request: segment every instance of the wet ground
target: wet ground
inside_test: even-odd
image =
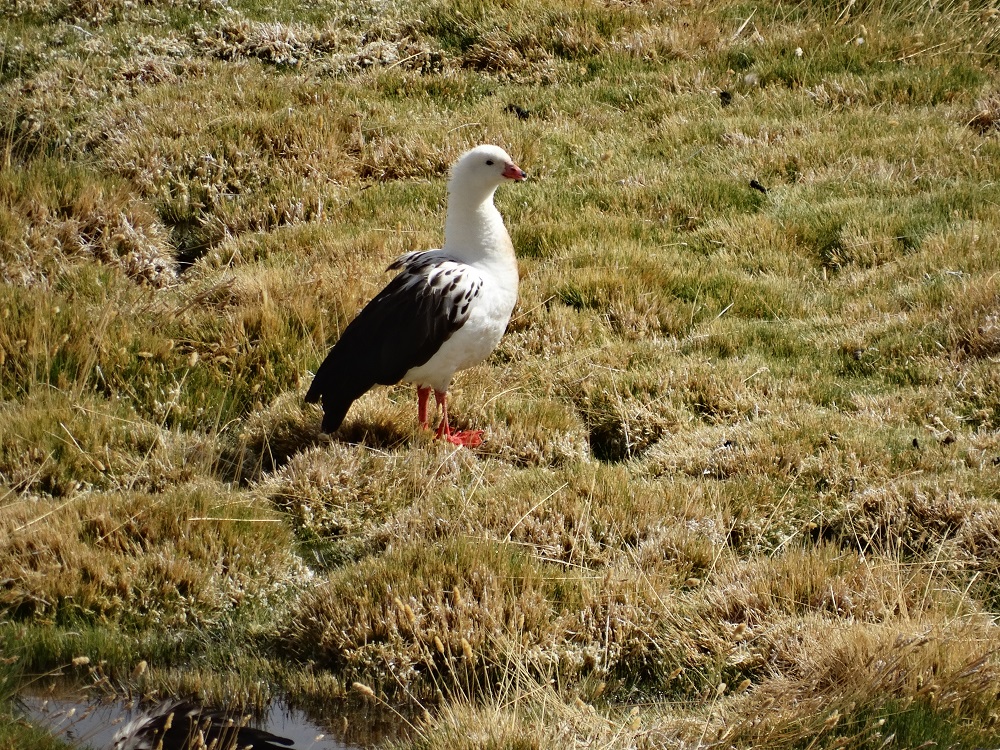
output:
[[[111,750],[116,732],[131,720],[143,714],[143,710],[130,701],[91,701],[70,697],[52,697],[40,695],[21,696],[20,701],[27,719],[38,726],[47,728],[55,735],[75,747],[97,750]],[[345,744],[337,739],[330,729],[322,727],[302,711],[275,703],[260,717],[251,717],[247,725],[266,730],[277,736],[291,741],[290,750],[356,750],[357,746]]]

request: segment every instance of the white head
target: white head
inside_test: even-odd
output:
[[[452,174],[449,186],[453,197],[469,198],[478,202],[490,197],[499,185],[508,180],[523,181],[528,177],[502,148],[491,145],[480,145],[462,155],[452,167]]]

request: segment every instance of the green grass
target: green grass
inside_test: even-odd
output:
[[[1000,177],[999,13],[987,2],[726,3],[497,3],[486,0],[132,3],[119,0],[0,1],[0,370],[0,748],[43,742],[8,713],[12,698],[33,676],[63,670],[73,683],[125,694],[180,694],[257,706],[283,693],[302,706],[366,705],[382,720],[399,708],[416,726],[400,744],[419,747],[700,746],[803,748],[995,745],[1000,477],[1000,212],[995,185]],[[497,195],[521,262],[520,300],[505,338],[487,363],[456,378],[449,403],[456,424],[487,429],[480,449],[452,451],[416,429],[412,388],[380,388],[359,400],[332,441],[301,398],[329,345],[388,278],[382,271],[400,253],[440,245],[448,165],[480,141],[505,146],[532,178]]]

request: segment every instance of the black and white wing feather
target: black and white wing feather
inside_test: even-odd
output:
[[[387,268],[401,271],[380,293],[369,302],[348,326],[316,373],[305,400],[312,403],[322,399],[324,414],[322,427],[325,432],[333,432],[340,426],[351,404],[376,384],[390,385],[399,382],[410,369],[425,364],[468,319],[470,308],[481,294],[483,279],[477,270],[448,256],[439,250],[406,253]]]
[[[249,746],[258,750],[289,750],[294,741],[247,725],[244,717],[210,709],[185,701],[165,701],[148,712],[129,722],[118,731],[113,740],[113,750],[198,750],[202,748],[214,748],[218,750],[243,750]]]

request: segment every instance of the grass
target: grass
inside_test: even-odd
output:
[[[43,741],[12,717],[12,698],[39,674],[130,696],[180,694],[258,707],[279,694],[323,714],[360,709],[408,728],[389,744],[422,748],[659,747],[967,747],[995,745],[1000,537],[1000,334],[998,12],[989,2],[566,3],[502,4],[479,0],[129,3],[116,0],[0,1],[0,373],[0,748]],[[520,300],[507,333],[491,360],[456,379],[450,413],[459,427],[485,427],[487,440],[474,451],[441,445],[416,429],[412,388],[379,388],[357,402],[338,437],[321,436],[317,411],[301,403],[312,373],[353,314],[388,280],[382,270],[399,253],[440,245],[447,167],[465,148],[484,141],[505,146],[532,178],[497,195],[521,262]]]

